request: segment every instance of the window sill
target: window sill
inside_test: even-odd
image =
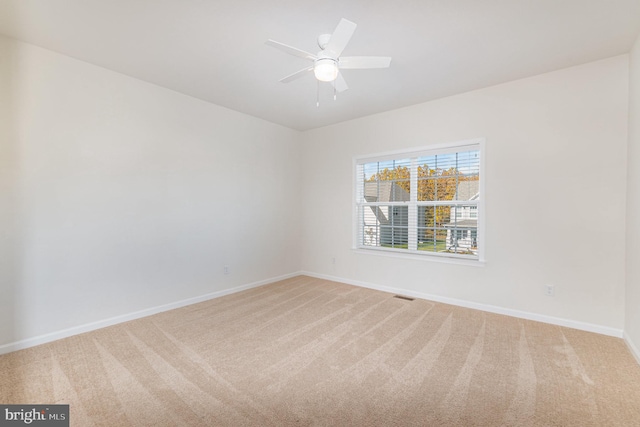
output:
[[[484,267],[486,262],[481,259],[461,258],[442,255],[436,255],[428,253],[418,253],[401,250],[380,249],[373,247],[358,247],[356,248],[352,248],[353,251],[360,254],[397,258],[417,260],[432,262],[480,267]]]

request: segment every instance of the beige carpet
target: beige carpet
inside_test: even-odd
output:
[[[292,279],[51,343],[0,357],[0,403],[70,403],[72,426],[547,426],[640,426],[640,367],[620,339],[421,300],[405,301],[386,293],[302,276]]]

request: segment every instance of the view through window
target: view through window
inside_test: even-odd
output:
[[[438,148],[356,160],[357,247],[463,258],[479,259],[480,246],[479,220],[481,216],[481,142],[442,146]]]

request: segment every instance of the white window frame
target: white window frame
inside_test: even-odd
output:
[[[485,265],[485,202],[486,198],[485,185],[485,138],[478,138],[469,140],[431,145],[423,147],[357,156],[353,158],[353,235],[353,243],[352,248],[359,253],[443,262],[448,263],[471,265]],[[479,180],[479,200],[473,201],[450,201],[434,202],[450,206],[476,204],[478,213],[477,234],[478,247],[476,255],[441,253],[421,250],[417,250],[417,207],[422,203],[417,201],[417,192],[411,190],[409,202],[381,202],[380,205],[391,206],[395,205],[408,206],[410,227],[408,231],[409,249],[400,249],[377,246],[362,245],[360,214],[364,206],[370,207],[371,203],[362,204],[364,197],[362,188],[358,188],[358,175],[359,166],[367,163],[412,158],[412,168],[417,166],[417,158],[426,156],[456,152],[461,152],[475,150],[480,151]],[[411,189],[417,188],[417,174],[411,174]]]

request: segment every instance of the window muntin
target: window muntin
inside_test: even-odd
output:
[[[357,247],[400,252],[461,258],[480,259],[480,248],[478,244],[482,235],[478,230],[479,221],[481,165],[481,143],[450,145],[444,149],[422,150],[418,152],[356,160],[356,208],[358,213],[357,228]]]

